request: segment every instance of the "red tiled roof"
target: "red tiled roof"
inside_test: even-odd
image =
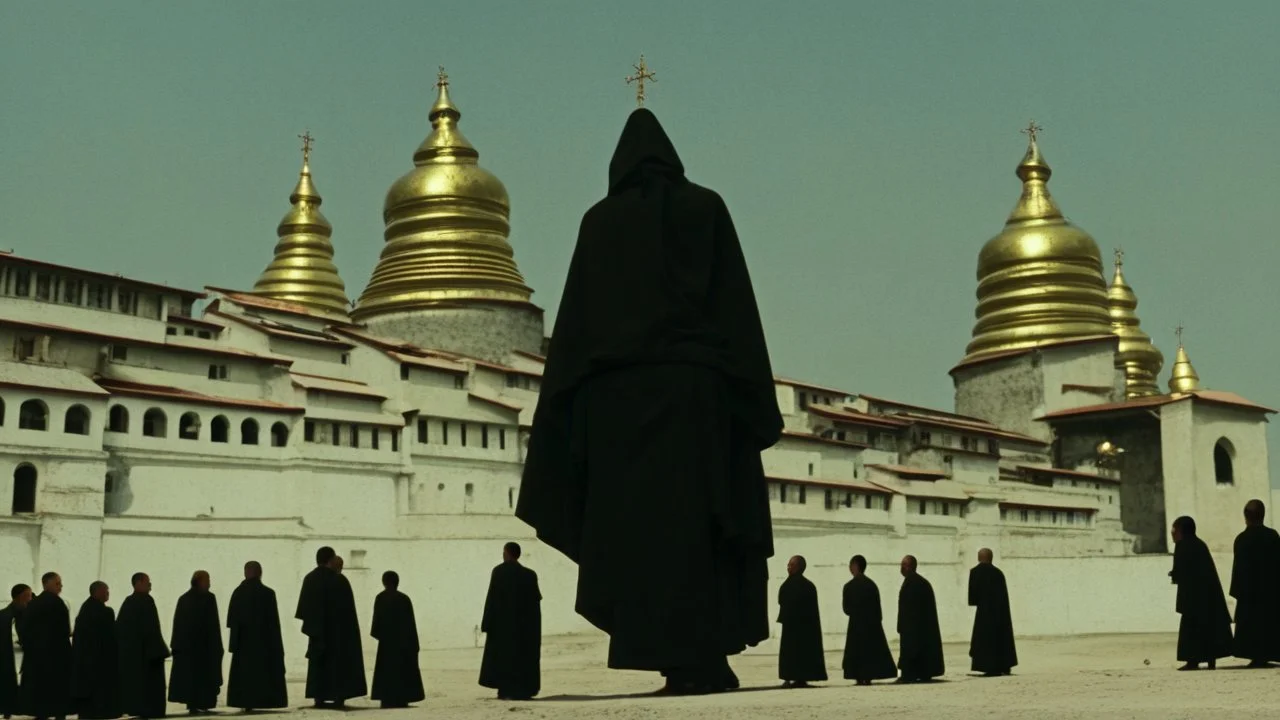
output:
[[[927,470],[898,465],[880,464],[868,464],[866,467],[884,471],[903,478],[915,478],[935,480],[947,479],[949,476],[945,473],[937,471]]]
[[[469,398],[496,406],[501,408],[519,413],[524,409],[521,406],[495,399],[472,393],[468,393]]]
[[[913,485],[909,487],[892,487],[869,481],[870,483],[883,488],[891,494],[917,499],[953,501],[958,502],[968,502],[972,499],[962,489],[952,486],[948,488],[951,492],[946,492],[942,489],[929,489],[933,487],[931,482],[924,485]],[[916,482],[910,480],[904,482]]]
[[[998,503],[1000,509],[1020,509],[1059,511],[1072,511],[1094,513],[1098,512],[1097,508],[1084,505],[1073,506],[1073,505],[1034,502],[1016,501],[1003,501]]]
[[[274,337],[278,337],[295,341],[345,349],[354,348],[352,344],[329,337],[321,337],[274,326],[256,319],[220,312],[216,310],[210,310],[207,314],[223,318],[252,328]]]
[[[849,448],[862,449],[872,447],[867,444],[848,441],[843,441],[830,438],[826,438],[810,433],[805,433],[794,431],[784,431],[781,434],[783,439],[789,438],[801,441],[820,443]]]
[[[766,475],[766,481],[773,482],[780,482],[837,489],[852,490],[888,495],[894,494],[892,491],[872,483],[855,479],[823,479],[810,477],[804,478],[796,478],[772,475]]]
[[[954,374],[957,370],[966,369],[998,360],[1017,357],[1039,351],[1064,347],[1110,341],[1118,344],[1120,337],[1111,334],[1095,335],[1044,343],[1030,347],[988,353],[959,363],[950,370],[948,374]]]
[[[1189,399],[1271,414],[1277,410],[1254,403],[1234,393],[1222,391],[1210,391],[1202,390],[1189,393],[1170,394],[1136,398],[1121,402],[1109,403],[1073,408],[1046,414],[1035,419],[1044,421],[1080,417],[1090,415],[1117,412],[1126,412],[1163,406]]]
[[[183,325],[189,325],[217,331],[223,330],[224,326],[220,324],[179,314],[169,312],[165,321]]]
[[[211,396],[172,387],[153,385],[95,376],[94,381],[101,387],[114,395],[157,398],[190,403],[216,406],[247,407],[285,413],[302,413],[306,410],[301,407],[291,406],[269,401]]]
[[[294,386],[310,390],[385,400],[387,396],[371,389],[366,383],[347,379],[291,371],[290,375],[294,378],[293,382]],[[308,382],[312,380],[325,381],[321,383]]]
[[[513,350],[514,353],[532,360],[544,363],[547,361],[545,356],[520,350]]]
[[[1112,483],[1120,483],[1122,480],[1112,477],[1078,471],[1055,468],[1049,468],[1034,466],[1020,465],[1015,466],[1020,470],[1035,473],[1072,478],[1079,478],[1088,480]]]
[[[21,264],[58,270],[99,278],[115,282],[119,282],[162,290],[193,300],[207,297],[206,293],[186,290],[162,284],[126,278],[118,274],[111,274],[22,257],[17,255],[10,251],[0,251],[0,259],[15,261]]]
[[[263,297],[247,292],[212,286],[205,286],[206,290],[221,294],[236,304],[317,319],[332,323],[347,324],[338,318],[303,305]],[[209,307],[215,310],[217,301]]]
[[[1114,389],[1108,386],[1089,385],[1065,383],[1061,385],[1061,392],[1074,391],[1078,391],[1096,393],[1109,393]]]
[[[800,389],[804,389],[847,397],[853,394],[844,390],[807,383],[778,376],[775,376],[774,380],[778,384],[786,385]]]
[[[884,398],[863,393],[860,393],[855,397],[868,401],[869,403],[922,411],[932,414],[960,420],[989,424],[988,422],[983,419],[935,409],[924,406],[900,402]]]
[[[949,420],[904,413],[903,417],[908,417],[916,424],[967,431],[977,434],[1043,446],[1049,444],[1033,437],[1001,429],[993,425]]]
[[[136,338],[108,335],[74,328],[38,323],[23,322],[0,317],[0,325],[38,331],[44,331],[68,334],[115,344],[155,348],[200,354],[258,360],[286,366],[291,365],[293,360],[281,357],[253,353],[233,348],[183,344],[174,342],[158,342]]]
[[[907,426],[909,422],[896,419],[891,416],[873,415],[850,409],[840,409],[828,406],[814,405],[809,405],[807,409],[811,413],[832,419],[853,423],[871,425],[888,428],[899,428]]]

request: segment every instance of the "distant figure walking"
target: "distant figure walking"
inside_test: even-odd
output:
[[[873,680],[896,678],[898,674],[882,624],[882,608],[880,594],[876,585],[866,574],[867,560],[861,555],[855,555],[850,561],[849,570],[853,578],[845,584],[843,592],[843,609],[848,618],[845,646],[842,665],[844,678],[856,681],[858,685],[870,685]]]
[[[227,706],[247,710],[284,708],[288,706],[284,653],[276,592],[262,583],[262,568],[259,562],[251,561],[244,566],[244,579],[231,596],[227,616],[229,647],[232,657],[227,689]]]
[[[115,612],[106,604],[110,598],[109,586],[104,582],[95,580],[89,588],[89,596],[82,604],[74,624],[72,699],[76,714],[83,720],[106,720],[121,716],[119,698],[119,654],[115,626]]]
[[[317,707],[345,707],[345,700],[366,695],[367,690],[357,612],[350,583],[341,574],[334,550],[326,546],[317,551],[315,568],[308,573],[301,589],[295,617],[302,621],[302,631],[308,638],[308,666],[305,697],[312,699]]]
[[[788,577],[780,586],[778,595],[779,613],[777,620],[782,626],[779,656],[779,677],[787,688],[803,688],[813,681],[826,681],[828,677],[825,665],[819,607],[816,586],[803,575],[807,567],[806,559],[798,555],[789,559],[787,567]]]
[[[410,598],[398,590],[400,579],[396,572],[388,571],[383,574],[382,581],[384,590],[376,597],[372,619],[371,636],[378,640],[377,653],[370,698],[380,701],[383,708],[405,708],[426,698],[419,663],[420,645],[413,604]]]
[[[219,613],[216,598],[210,590],[211,580],[207,572],[202,570],[194,573],[190,582],[190,589],[179,598],[175,609],[170,646],[173,658],[169,686],[169,701],[185,705],[190,714],[208,714],[216,704],[223,683],[222,664],[224,650]]]
[[[28,604],[25,614],[26,631],[23,646],[22,676],[20,691],[20,708],[23,713],[37,718],[62,717],[72,712],[70,700],[72,659],[71,648],[71,626],[69,610],[61,598],[62,580],[56,572],[48,572],[43,575],[41,581],[43,591]]]
[[[976,608],[970,648],[971,669],[988,677],[1012,674],[1011,669],[1017,665],[1017,658],[1007,585],[1003,572],[993,564],[993,554],[990,549],[984,548],[978,551],[978,564],[970,570],[968,586],[968,604]]]
[[[1262,501],[1254,499],[1245,504],[1244,513],[1246,527],[1237,537],[1234,544],[1234,558],[1229,593],[1236,599],[1235,630],[1233,653],[1236,657],[1248,659],[1250,668],[1268,667],[1272,661],[1280,661],[1280,533],[1263,525],[1265,507]]]
[[[487,634],[479,680],[481,686],[497,690],[500,700],[528,700],[540,693],[541,597],[536,573],[520,564],[521,548],[517,543],[509,542],[503,547],[503,563],[493,569],[483,612],[481,631]]]
[[[903,558],[900,567],[904,580],[900,590],[897,629],[900,636],[899,683],[927,682],[946,673],[935,595],[930,583],[917,573],[917,561],[914,556],[908,555]]]
[[[120,692],[120,709],[123,714],[146,718],[163,718],[166,713],[165,659],[171,655],[163,637],[156,605],[151,595],[152,584],[147,573],[135,573],[130,580],[134,591],[121,605],[116,622],[116,628],[119,656]]]
[[[1206,663],[1209,670],[1216,669],[1216,659],[1230,656],[1232,651],[1231,619],[1215,564],[1206,543],[1197,536],[1195,522],[1190,516],[1181,516],[1173,522],[1171,532],[1175,547],[1172,570],[1169,574],[1177,588],[1176,610],[1181,616],[1176,659],[1185,663],[1179,670],[1198,670],[1201,663]]]

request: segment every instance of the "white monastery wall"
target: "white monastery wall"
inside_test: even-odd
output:
[[[1035,416],[1081,407],[1119,401],[1123,400],[1124,372],[1115,367],[1116,344],[1112,342],[1097,342],[1084,344],[1050,347],[1042,351],[1041,372],[1044,385],[1042,411]]]

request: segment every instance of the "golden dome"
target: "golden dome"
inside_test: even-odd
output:
[[[371,279],[351,315],[357,319],[456,302],[488,301],[528,303],[532,292],[517,269],[509,238],[509,195],[500,180],[477,164],[479,153],[457,128],[461,114],[449,97],[447,77],[442,68],[437,84],[438,96],[429,114],[433,130],[413,154],[414,168],[390,187],[384,204],[385,245]]]
[[[312,138],[308,132],[303,137],[303,164],[298,182],[290,198],[292,207],[278,224],[274,258],[254,285],[253,294],[304,306],[347,321],[350,303],[345,293],[345,287],[334,262],[334,249],[331,242],[332,226],[320,210],[322,199],[313,185],[309,163]]]
[[[1099,249],[1092,237],[1066,220],[1046,187],[1052,171],[1040,154],[1035,135],[1039,128],[1033,124],[1026,132],[1030,136],[1028,149],[1015,174],[1024,182],[1021,196],[1001,233],[988,241],[979,254],[976,321],[963,363],[991,353],[1028,348],[1069,339],[1111,334],[1109,308]]]
[[[1157,379],[1163,364],[1163,355],[1153,344],[1149,335],[1142,331],[1136,311],[1138,303],[1136,295],[1123,276],[1123,251],[1117,250],[1115,256],[1114,276],[1107,294],[1110,305],[1111,324],[1113,331],[1120,339],[1115,365],[1125,371],[1126,399],[1160,394]]]
[[[1199,376],[1192,365],[1181,341],[1181,327],[1178,331],[1179,343],[1169,382],[1169,388],[1172,393],[1188,393],[1197,391],[1201,389]]]

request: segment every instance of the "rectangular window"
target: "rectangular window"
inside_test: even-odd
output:
[[[183,335],[189,337],[195,336],[195,332],[194,328],[188,327],[183,329]]]
[[[340,362],[344,365],[348,365],[350,361],[350,353],[342,353],[340,357]]]
[[[489,446],[489,428],[487,424],[481,424],[481,447],[486,450]]]
[[[391,449],[394,453],[399,451],[399,442],[400,432],[398,428],[393,428],[390,433],[391,445]]]
[[[79,280],[72,279],[64,280],[63,289],[63,302],[70,304],[80,304],[80,299],[83,282]]]
[[[15,272],[14,285],[14,295],[21,297],[28,297],[30,294],[30,271],[25,269],[20,269]]]
[[[941,514],[944,516],[950,516],[951,503],[941,503],[941,510],[942,510]]]
[[[505,437],[505,428],[499,428],[499,448],[505,450],[505,444],[506,446]]]
[[[460,439],[461,445],[465,447],[467,444],[467,423],[463,422],[460,425]]]
[[[43,274],[37,274],[35,285],[35,298],[38,300],[49,300],[51,295],[51,290],[52,280],[50,276]]]
[[[406,364],[401,364],[400,369],[400,377],[402,381],[406,381],[410,379],[410,367]]]
[[[350,446],[357,449],[359,446],[360,429],[358,425],[352,424],[350,427]]]
[[[811,478],[814,474],[814,464],[809,462],[808,467],[808,474]]]
[[[853,504],[854,494],[852,493],[846,493],[843,504],[845,508],[852,508]]]
[[[872,503],[873,499],[871,495],[863,495],[864,509],[872,509]]]
[[[1035,511],[1034,519],[1036,523],[1042,523],[1042,512],[1038,510]]]
[[[779,499],[781,503],[787,503],[787,493],[788,485],[784,483],[779,483]]]
[[[209,366],[208,377],[209,379],[222,380],[226,380],[228,377],[228,373],[226,365],[219,365],[215,364]]]
[[[918,502],[918,514],[923,515],[927,514],[927,502],[923,500]]]
[[[428,420],[425,418],[419,418],[417,421],[417,441],[422,444],[428,444]]]
[[[212,339],[211,331],[202,330],[197,332],[197,337],[201,339]]]
[[[800,485],[798,488],[798,502],[801,504],[806,504],[806,486]]]
[[[829,510],[834,509],[835,504],[833,497],[833,490],[827,489],[824,495],[824,509]]]
[[[128,350],[127,346],[117,345],[113,345],[111,349],[111,359],[117,361],[126,361],[128,356]]]
[[[455,389],[464,389],[465,385],[465,376],[459,375],[455,377],[455,381],[454,385]]]
[[[310,420],[306,420],[304,424],[304,440],[307,442],[315,442],[315,423]]]
[[[89,286],[88,297],[88,305],[95,308],[102,309],[107,309],[109,306],[109,297],[106,286],[102,284],[93,284]]]
[[[118,312],[131,315],[135,315],[137,310],[137,294],[132,291],[120,289],[117,292]]]
[[[15,344],[15,359],[21,361],[30,359],[35,356],[35,349],[36,345],[34,337],[19,337]]]
[[[506,386],[510,388],[517,388],[519,385],[519,375],[512,373],[508,373],[506,376]]]
[[[381,432],[380,428],[376,427],[371,427],[370,437],[371,441],[371,449],[375,450],[379,449],[379,437]]]
[[[442,444],[448,445],[449,440],[449,421],[443,419],[441,422],[441,440]]]
[[[341,428],[340,423],[331,423],[330,429],[331,431],[331,444],[335,446],[340,446]]]
[[[177,336],[177,328],[171,326],[166,328],[166,335],[171,336]]]
[[[1028,510],[1021,510],[1019,518],[1021,522],[1028,522]]]
[[[1006,520],[1007,516],[1007,509],[1002,508],[1000,511],[1000,517],[1002,521]]]
[[[928,445],[932,444],[931,435],[930,431],[922,431],[920,434],[920,443],[924,445]]]

